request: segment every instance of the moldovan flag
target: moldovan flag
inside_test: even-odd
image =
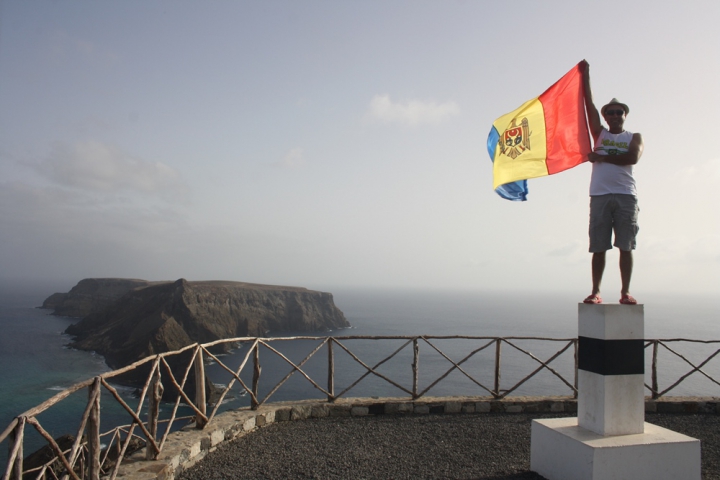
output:
[[[585,161],[591,151],[590,138],[585,115],[583,84],[581,68],[579,63],[558,81],[538,97],[528,101],[512,112],[502,116],[494,122],[487,141],[488,151],[493,162],[494,189],[502,197],[510,200],[525,201],[528,192],[526,179],[554,174],[571,168]]]

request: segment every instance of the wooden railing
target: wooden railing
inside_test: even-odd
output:
[[[296,374],[303,378],[329,402],[345,397],[370,375],[414,399],[422,398],[456,371],[467,380],[479,395],[501,399],[511,394],[542,371],[548,372],[566,386],[568,395],[577,397],[577,338],[562,339],[530,337],[412,336],[346,337],[236,338],[188,346],[179,350],[151,356],[119,370],[111,371],[72,386],[39,405],[17,416],[0,435],[0,442],[7,440],[9,456],[3,480],[62,478],[84,479],[115,478],[123,459],[134,450],[145,447],[145,458],[154,459],[161,452],[169,434],[189,422],[201,430],[216,415],[223,401],[237,383],[239,394],[249,396],[250,408],[256,409],[265,403]],[[720,351],[716,350],[697,365],[668,345],[673,343],[689,342],[713,346],[720,341],[702,341],[682,339],[646,340],[646,348],[651,347],[651,385],[646,385],[653,399],[661,398],[697,371],[718,386],[719,382],[702,370]],[[88,398],[73,444],[63,449],[41,424],[37,416],[82,389],[88,390]],[[42,465],[29,469],[23,466],[25,429],[27,425],[33,427],[47,443],[55,456]],[[132,408],[111,384],[112,378],[149,366],[150,371],[140,393],[136,408]],[[669,352],[688,364],[692,369],[662,391],[658,385],[658,355],[661,350]],[[129,424],[115,427],[104,433],[100,432],[100,400],[103,389],[129,416]],[[261,347],[289,367],[289,372],[262,395],[260,385],[262,369],[260,358]],[[516,353],[511,358],[528,358],[535,367],[508,388],[501,388],[503,359],[508,349]],[[231,379],[211,404],[206,398],[206,364],[211,361]],[[347,344],[382,341],[398,342],[400,346],[379,361],[369,362],[359,358],[377,350],[363,348],[352,351]],[[362,373],[340,392],[336,392],[338,354],[344,355],[345,362],[360,365]],[[405,383],[380,370],[383,366],[402,354],[413,359]],[[212,352],[224,345],[249,346],[237,368],[231,368]],[[273,345],[286,345],[292,341],[319,342],[302,360],[295,362]],[[159,415],[164,386],[173,386],[177,393],[170,416],[161,419]],[[313,378],[306,365],[322,351],[326,354],[326,368],[321,368],[325,379]],[[421,350],[425,358],[433,356],[434,377],[420,383]],[[458,355],[456,347],[451,354],[440,348],[439,343],[449,342],[473,344],[464,355]],[[178,379],[168,360],[182,354],[191,356]],[[551,349],[543,348],[545,361],[523,345],[535,342],[541,345],[556,344]],[[482,352],[491,353],[492,361],[480,362],[483,370],[469,366]],[[572,352],[573,364],[550,365],[568,351]],[[194,374],[194,399],[185,392],[191,370]],[[493,373],[491,385],[477,378],[490,368]],[[193,413],[188,416],[177,416],[181,403]],[[438,373],[437,366],[439,358],[446,362],[447,369]],[[572,378],[566,378],[559,370],[569,371]],[[361,396],[372,396],[378,393],[363,391]]]
[[[645,384],[645,386],[650,392],[652,398],[657,399],[664,396],[679,385],[690,376],[697,372],[716,385],[720,387],[720,383],[713,377],[701,369],[720,353],[720,349],[717,349],[696,365],[685,356],[669,346],[672,343],[688,342],[692,344],[698,344],[711,346],[719,344],[720,340],[711,340],[707,341],[676,338],[677,339],[650,340],[646,340],[645,348],[652,347],[651,376],[651,381],[652,385]],[[688,365],[691,369],[687,372],[679,377],[672,385],[661,390],[658,384],[658,355],[661,350],[667,351]]]

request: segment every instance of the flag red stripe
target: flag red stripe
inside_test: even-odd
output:
[[[578,64],[575,67],[538,97],[543,106],[546,125],[546,133],[547,157],[546,162],[549,175],[564,171],[585,161],[591,150],[590,138],[586,122],[584,103],[582,75]]]

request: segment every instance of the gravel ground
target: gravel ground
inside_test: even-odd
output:
[[[532,418],[554,418],[568,415],[508,414],[463,414],[453,415],[376,416],[314,419],[271,424],[221,447],[177,478],[184,480],[285,479],[494,479],[520,480],[544,479],[530,470],[530,427]],[[702,463],[703,479],[720,479],[720,415],[647,414],[647,421],[702,440]]]

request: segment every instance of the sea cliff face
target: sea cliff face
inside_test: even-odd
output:
[[[110,306],[129,291],[151,285],[149,281],[134,279],[104,278],[89,278],[82,280],[67,293],[56,293],[47,298],[43,303],[42,308],[53,309],[55,315],[81,318],[93,313],[99,312]]]
[[[311,332],[326,331],[350,326],[343,314],[335,305],[331,294],[297,287],[272,286],[234,282],[189,282],[183,279],[173,282],[146,283],[145,287],[132,282],[145,282],[140,280],[125,281],[119,278],[117,290],[130,287],[126,293],[100,310],[90,306],[92,312],[79,322],[67,328],[66,333],[76,336],[70,347],[97,352],[104,356],[107,364],[115,370],[150,355],[178,349],[196,342],[202,343],[224,338],[264,335],[268,332]],[[110,279],[104,279],[106,290]],[[84,279],[79,285],[90,281]]]

